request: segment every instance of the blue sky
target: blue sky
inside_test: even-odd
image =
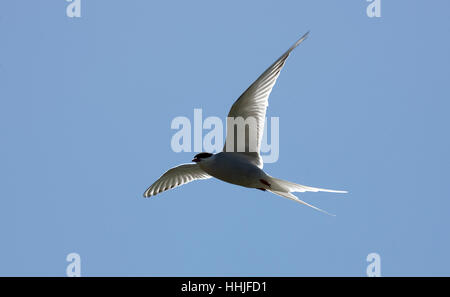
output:
[[[448,1],[382,1],[382,18],[367,18],[365,1],[82,1],[81,19],[66,17],[67,1],[1,1],[0,6],[0,161],[1,198],[0,213],[0,275],[65,276],[67,254],[77,252],[81,258],[83,276],[365,276],[368,253],[379,253],[382,276],[449,275],[450,226],[449,137],[450,22]],[[350,194],[306,193],[299,197],[338,216],[331,217],[268,193],[238,187],[214,180],[195,182],[146,200],[141,197],[146,188],[168,168],[190,161],[195,153],[174,153],[170,147],[172,119],[179,115],[193,119],[194,108],[202,108],[204,116],[225,117],[233,102],[263,70],[309,29],[311,35],[289,58],[272,93],[267,115],[280,117],[280,156],[278,162],[264,166],[270,175],[307,185],[349,190]]]

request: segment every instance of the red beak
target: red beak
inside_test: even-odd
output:
[[[195,158],[191,161],[194,162],[198,162],[201,160],[197,158]]]

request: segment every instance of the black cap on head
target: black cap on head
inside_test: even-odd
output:
[[[194,156],[194,160],[193,158],[192,162],[199,162],[200,160],[208,158],[212,156],[214,154],[203,152],[201,153],[200,153]]]

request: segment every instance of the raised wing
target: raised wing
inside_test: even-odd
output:
[[[228,115],[228,119],[241,117],[244,121],[250,118],[254,120],[248,120],[248,125],[239,126],[239,125],[227,126],[227,135],[226,142],[223,149],[224,152],[236,152],[249,153],[249,158],[253,158],[255,164],[262,168],[262,161],[259,155],[262,138],[264,130],[264,126],[266,111],[268,104],[268,98],[274,85],[287,58],[293,49],[297,47],[301,42],[307,38],[308,33],[306,33],[263,73],[234,103]],[[245,150],[239,149],[239,136],[237,129],[244,129],[245,135]],[[253,123],[257,127],[249,127]]]
[[[165,173],[145,191],[144,196],[146,198],[150,197],[162,192],[182,185],[198,179],[207,179],[212,177],[205,172],[196,164],[183,164],[176,167],[170,169]]]

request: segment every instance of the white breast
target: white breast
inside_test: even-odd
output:
[[[251,188],[260,187],[260,183],[259,179],[264,178],[267,176],[261,169],[241,156],[237,153],[231,153],[221,152],[203,161],[199,162],[200,167],[206,172],[212,176],[226,182]]]

